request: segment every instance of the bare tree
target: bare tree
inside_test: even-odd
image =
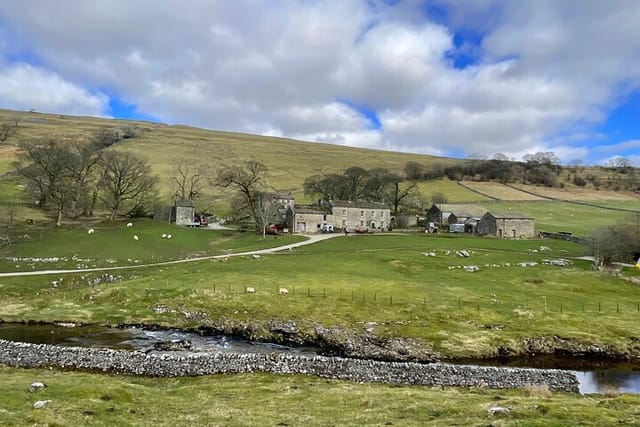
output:
[[[423,164],[419,162],[415,161],[409,161],[405,163],[404,172],[408,179],[413,180],[418,180],[423,178],[425,170],[425,168]]]
[[[171,179],[174,193],[178,199],[185,199],[194,200],[201,196],[206,184],[204,175],[195,167],[186,161],[182,161],[176,168]]]
[[[93,211],[94,197],[89,196],[89,188],[92,187],[95,195],[97,188],[97,181],[93,173],[102,156],[101,146],[99,140],[92,139],[88,142],[76,142],[70,145],[70,149],[71,163],[67,165],[73,181],[73,189],[70,206],[70,215],[75,218],[81,214],[86,215]]]
[[[44,139],[28,143],[19,144],[20,151],[18,157],[17,172],[29,181],[27,188],[31,190],[37,198],[40,206],[44,208],[49,201],[53,202],[57,217],[56,225],[61,227],[64,210],[73,196],[73,177],[70,168],[74,161],[67,143],[63,140],[59,140],[53,137],[48,137]]]
[[[157,181],[156,177],[151,175],[151,169],[146,160],[140,158],[128,152],[107,151],[103,155],[100,163],[102,171],[101,188],[103,195],[101,199],[110,211],[109,220],[113,220],[124,208],[128,208],[130,212],[144,203],[153,191]]]
[[[440,191],[435,191],[431,196],[431,202],[436,205],[439,205],[448,203],[448,199],[444,193]]]
[[[10,122],[0,124],[0,144],[6,142],[10,138],[17,133],[21,119],[21,114],[17,112],[12,118]]]
[[[594,259],[594,266],[599,269],[609,265],[614,261],[630,261],[633,251],[638,249],[638,244],[640,241],[640,226],[636,225],[640,222],[640,215],[634,219],[630,219],[622,224],[597,229],[591,234],[587,240],[587,244],[590,249]]]
[[[530,163],[536,163],[556,166],[561,164],[559,157],[555,153],[551,152],[538,152],[534,154],[527,154],[523,156],[523,161]]]
[[[402,206],[406,208],[404,201],[414,194],[417,187],[417,182],[413,181],[405,181],[400,177],[397,174],[395,179],[392,182],[392,188],[390,200],[391,202],[390,206],[392,211],[394,215],[400,213],[400,207]]]
[[[237,190],[245,208],[248,212],[248,216],[253,220],[257,231],[260,231],[261,221],[257,206],[259,195],[263,188],[267,186],[267,166],[255,160],[251,160],[241,165],[236,165],[227,167],[221,170],[218,174],[215,181],[217,185],[223,188],[233,188]]]
[[[263,239],[265,236],[267,227],[269,224],[271,219],[275,218],[278,213],[278,206],[274,201],[273,194],[265,192],[260,192],[255,194],[255,208],[257,224],[256,222],[257,229],[262,231]]]

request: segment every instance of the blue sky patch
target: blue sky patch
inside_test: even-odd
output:
[[[356,111],[366,119],[368,123],[368,129],[373,130],[379,130],[382,126],[380,121],[374,109],[371,108],[365,105],[358,104],[346,99],[337,99],[337,102],[341,103]]]
[[[137,105],[128,103],[117,97],[108,95],[109,97],[109,109],[108,114],[118,119],[144,120],[145,121],[160,122],[157,118],[139,111]]]

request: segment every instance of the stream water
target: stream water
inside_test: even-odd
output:
[[[258,343],[225,336],[211,336],[169,329],[153,330],[130,327],[126,328],[111,328],[99,326],[87,326],[67,327],[59,325],[45,324],[26,325],[24,324],[0,323],[0,339],[41,344],[134,350],[187,349],[191,351],[218,351],[263,353],[282,352],[306,355],[316,355],[322,353],[320,349],[311,347],[292,347],[269,343]],[[550,356],[540,356],[533,358],[519,358],[484,360],[471,359],[454,361],[453,363],[489,366],[502,366],[565,369],[575,371],[580,383],[580,392],[584,394],[611,392],[640,393],[640,364],[619,363],[609,360],[584,359]]]

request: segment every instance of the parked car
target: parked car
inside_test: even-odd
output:
[[[334,231],[334,226],[331,224],[322,224],[320,228],[320,231],[323,233],[333,233]]]

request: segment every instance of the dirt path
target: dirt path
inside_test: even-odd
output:
[[[0,273],[0,278],[5,277],[31,276],[42,275],[64,274],[90,272],[107,271],[144,268],[147,267],[162,266],[214,259],[222,259],[231,257],[272,254],[278,252],[292,249],[312,244],[324,240],[341,236],[341,234],[338,233],[334,234],[329,234],[307,235],[308,239],[301,242],[294,243],[276,247],[244,252],[229,254],[207,256],[156,263],[136,265],[109,267],[102,267],[79,269],[49,270],[42,270],[22,272],[12,272]]]

